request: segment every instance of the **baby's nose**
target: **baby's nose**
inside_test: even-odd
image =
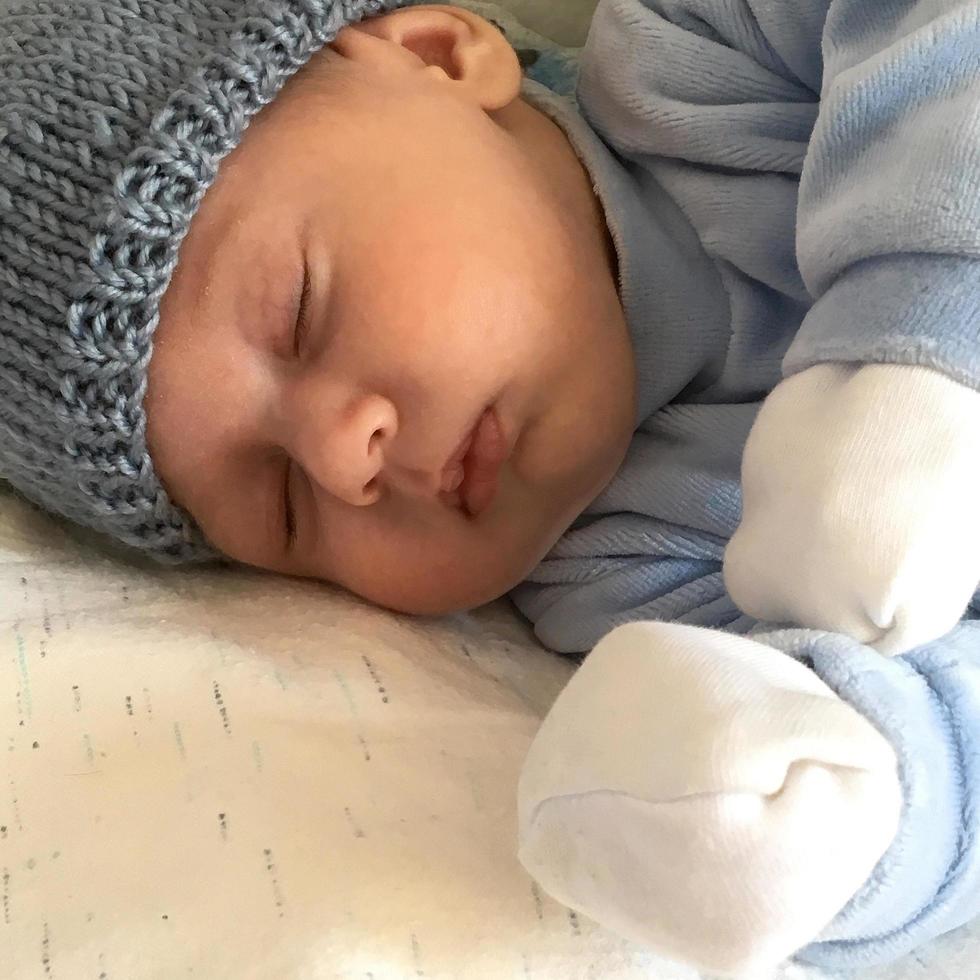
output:
[[[381,495],[386,457],[398,428],[397,410],[389,400],[380,395],[367,395],[330,417],[320,414],[306,419],[298,453],[300,462],[309,477],[329,493],[354,506],[367,506],[376,502]]]

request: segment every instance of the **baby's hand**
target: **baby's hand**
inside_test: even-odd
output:
[[[918,366],[822,364],[779,383],[762,407],[747,443],[742,466],[743,518],[725,553],[724,578],[732,598],[747,613],[765,621],[817,628],[846,634],[893,656],[945,635],[961,617],[980,580],[980,394],[928,368]]]

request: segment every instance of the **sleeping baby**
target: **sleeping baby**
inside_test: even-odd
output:
[[[0,0],[0,476],[35,504],[164,562],[225,561],[326,581],[399,613],[441,615],[509,595],[546,647],[585,658],[535,738],[519,784],[519,859],[549,894],[628,938],[706,971],[733,976],[769,970],[784,959],[855,970],[898,957],[980,914],[980,333],[980,0],[600,0],[572,99],[525,78],[516,52],[495,25],[467,8],[360,0]]]

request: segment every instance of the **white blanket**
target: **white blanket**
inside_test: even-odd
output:
[[[564,910],[537,889],[515,859],[515,788],[521,762],[541,717],[571,672],[568,663],[541,650],[503,603],[469,615],[427,621],[392,615],[319,584],[242,571],[158,569],[117,560],[6,494],[0,501],[0,593],[3,597],[3,674],[0,723],[5,764],[0,792],[0,976],[7,978],[274,978],[531,977],[646,976],[651,958]]]

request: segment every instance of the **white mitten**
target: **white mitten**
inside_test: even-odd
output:
[[[780,382],[763,405],[746,445],[742,466],[743,518],[725,553],[724,576],[729,593],[742,610],[760,619],[844,633],[891,656],[944,636],[960,619],[980,580],[980,515],[976,506],[980,482],[980,394],[930,369],[916,366],[823,364]]]
[[[800,663],[773,649],[743,637],[684,625],[642,622],[617,627],[599,643],[555,702],[528,754],[519,785],[520,860],[549,894],[628,938],[698,969],[731,976],[768,970],[815,938],[866,880],[896,833],[902,805],[893,749],[879,732]]]

